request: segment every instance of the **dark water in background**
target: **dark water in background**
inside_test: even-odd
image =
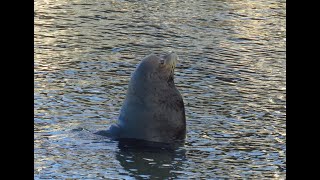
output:
[[[34,115],[34,179],[63,179],[67,178],[104,179],[139,179],[143,178],[176,179],[196,178],[217,179],[284,179],[286,171],[286,125],[286,31],[285,26],[286,2],[281,0],[196,0],[176,1],[172,0],[156,1],[110,1],[82,1],[36,0],[34,20]],[[131,73],[142,58],[151,53],[163,53],[174,50],[181,60],[175,72],[175,82],[185,100],[187,124],[187,141],[185,146],[173,151],[123,148],[118,142],[96,136],[90,132],[105,129],[117,119]]]

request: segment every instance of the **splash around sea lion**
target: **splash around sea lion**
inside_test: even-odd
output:
[[[107,131],[101,131],[96,134],[111,136],[116,139],[126,139],[128,138],[163,143],[170,143],[184,140],[186,136],[186,125],[185,110],[182,96],[179,92],[174,83],[174,69],[175,69],[178,57],[175,53],[170,53],[161,57],[152,54],[144,58],[137,67],[131,77],[125,99],[121,109],[117,124],[112,124]]]

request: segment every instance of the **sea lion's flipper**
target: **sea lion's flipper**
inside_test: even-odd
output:
[[[115,138],[113,137],[118,137],[120,133],[120,127],[116,124],[112,124],[109,128],[108,130],[102,130],[95,133],[93,133],[99,135],[104,136],[111,137]]]

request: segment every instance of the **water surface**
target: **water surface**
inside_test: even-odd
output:
[[[138,1],[113,0],[103,1],[77,0],[71,1],[46,0],[34,2],[34,126],[34,179],[63,179],[67,178],[104,179],[201,179],[285,179],[286,167],[286,53],[286,31],[285,26],[286,2],[281,0],[245,0],[241,1],[227,0],[212,1],[208,0],[187,0],[182,2],[172,0]],[[118,142],[92,134],[92,132],[105,129],[116,121],[124,98],[130,76],[141,59],[151,53],[161,54],[173,50],[179,55],[180,61],[175,71],[175,83],[184,98],[187,123],[187,138],[185,146],[172,150],[131,149],[123,146]]]

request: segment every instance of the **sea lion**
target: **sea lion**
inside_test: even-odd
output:
[[[117,124],[112,124],[106,133],[116,138],[129,138],[148,141],[164,143],[169,143],[184,140],[186,136],[186,125],[185,110],[182,96],[179,92],[174,83],[174,71],[178,57],[175,53],[170,53],[161,57],[152,54],[144,58],[137,67],[131,77],[126,96],[121,109]]]

